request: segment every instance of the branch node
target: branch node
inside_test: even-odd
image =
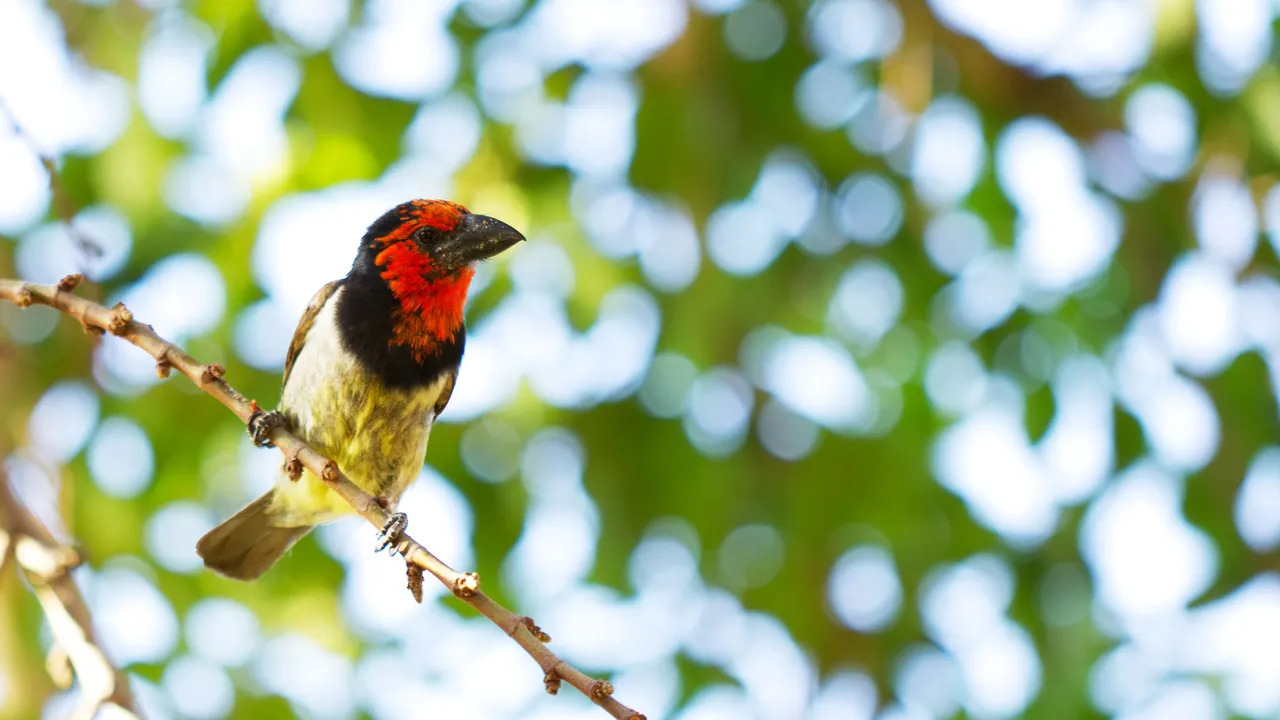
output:
[[[65,276],[58,282],[57,287],[59,291],[70,292],[76,289],[85,279],[83,275],[79,273],[73,273]]]
[[[328,483],[336,482],[339,476],[340,472],[336,462],[327,459],[322,471],[322,480]]]
[[[590,689],[590,697],[601,699],[611,696],[614,692],[614,688],[608,680],[597,679],[592,682]]]
[[[56,557],[58,564],[58,574],[62,575],[81,566],[84,562],[84,557],[76,549],[69,547],[59,547]]]
[[[291,481],[295,481],[299,480],[303,472],[304,468],[295,451],[287,457],[284,467],[285,472]]]
[[[225,367],[218,363],[215,363],[204,366],[201,377],[201,384],[207,384],[221,378],[225,375]]]
[[[16,290],[14,302],[17,306],[21,308],[29,307],[34,301],[30,288],[24,283]]]
[[[165,348],[160,357],[156,362],[156,370],[158,378],[165,379],[169,377],[173,367],[172,363],[169,358],[169,348]]]
[[[547,693],[551,695],[557,695],[561,687],[561,678],[555,668],[550,669],[552,670],[548,670],[544,676],[544,685]]]
[[[75,549],[65,546],[45,546],[25,535],[15,549],[17,559],[29,576],[36,576],[45,584],[51,583],[67,576],[69,572],[82,564],[82,557]],[[39,548],[35,553],[24,553],[24,549]]]
[[[422,568],[412,563],[407,562],[407,586],[417,604],[423,603],[423,586],[424,574]]]
[[[539,627],[531,617],[525,616],[520,619],[521,621],[538,640],[545,644],[551,642],[551,637]]]
[[[466,572],[461,574],[454,580],[452,588],[453,593],[459,597],[470,597],[478,591],[480,586],[480,579],[478,574],[474,572]]]
[[[111,309],[111,317],[107,329],[114,335],[120,336],[124,334],[133,320],[133,315],[123,303],[118,303]]]

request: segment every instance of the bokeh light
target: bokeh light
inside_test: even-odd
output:
[[[529,242],[477,268],[467,303],[466,356],[421,474],[399,503],[415,537],[456,568],[482,570],[488,592],[555,635],[553,649],[652,718],[1015,718],[1044,712],[1136,718],[1274,717],[1280,709],[1272,648],[1280,643],[1280,579],[1267,562],[1280,544],[1280,325],[1280,185],[1266,171],[1280,160],[1280,77],[1272,62],[1280,4],[1264,1],[895,0],[441,0],[65,3],[13,0],[0,6],[0,274],[43,283],[84,272],[86,297],[128,308],[265,406],[273,403],[295,323],[318,287],[345,274],[368,223],[406,197],[447,197],[521,228]],[[13,409],[0,447],[13,491],[61,541],[84,544],[81,584],[107,654],[130,674],[149,717],[598,717],[599,709],[572,692],[546,698],[519,647],[428,579],[422,606],[403,593],[403,567],[370,551],[375,530],[353,518],[318,527],[258,584],[231,585],[206,573],[193,545],[204,532],[279,479],[279,453],[256,449],[228,414],[180,378],[159,379],[154,359],[113,337],[82,340],[71,319],[0,305],[0,406]],[[21,716],[65,717],[79,692],[27,691],[23,674],[0,675],[0,706]],[[19,625],[13,653],[37,668],[51,638]],[[39,614],[12,598],[23,624]]]

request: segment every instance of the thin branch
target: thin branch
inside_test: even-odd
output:
[[[0,533],[3,537],[3,559],[12,559],[26,577],[47,618],[54,640],[45,664],[56,685],[63,689],[70,688],[73,678],[79,680],[80,696],[69,720],[91,720],[105,704],[114,703],[128,718],[139,718],[127,676],[112,665],[96,641],[88,608],[69,572],[79,564],[79,556],[73,549],[59,545],[51,532],[17,499],[0,467]]]
[[[4,99],[0,97],[0,117],[7,120],[15,137],[27,145],[36,156],[48,175],[50,191],[53,197],[54,212],[63,225],[66,231],[87,261],[101,257],[104,251],[101,246],[73,224],[73,219],[77,209],[62,181],[61,174],[54,159],[41,151],[32,138],[24,130]]]
[[[36,303],[52,307],[77,319],[88,333],[101,334],[108,332],[136,345],[156,359],[158,375],[165,378],[174,368],[233,412],[243,422],[247,422],[259,407],[222,380],[225,370],[220,364],[203,364],[175,345],[157,335],[151,327],[134,320],[130,311],[121,303],[110,309],[76,296],[71,292],[83,279],[76,274],[63,279],[57,286],[33,284],[0,278],[0,297],[23,307]],[[515,640],[541,667],[547,692],[555,694],[564,680],[619,720],[645,720],[643,715],[613,699],[611,682],[592,678],[561,659],[545,645],[551,639],[527,617],[518,616],[481,592],[477,573],[455,571],[407,534],[401,534],[395,548],[406,560],[410,591],[421,601],[421,570],[433,575],[457,597],[484,615]],[[276,427],[269,437],[285,456],[285,469],[296,479],[306,469],[324,481],[372,525],[380,529],[388,522],[388,512],[375,498],[355,485],[336,465],[283,427]]]

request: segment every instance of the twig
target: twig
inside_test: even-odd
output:
[[[52,307],[78,319],[87,332],[101,334],[107,331],[137,346],[155,358],[161,378],[176,369],[247,423],[259,406],[223,381],[224,367],[203,364],[177,346],[158,336],[150,326],[137,322],[121,303],[110,309],[79,297],[70,292],[83,280],[78,274],[64,278],[56,287],[0,278],[0,297],[23,307],[36,303]],[[413,593],[415,568],[431,573],[457,597],[491,620],[532,656],[542,670],[547,691],[555,695],[563,679],[619,720],[645,720],[643,715],[612,698],[613,686],[607,681],[594,679],[562,660],[545,645],[551,639],[528,618],[516,615],[480,591],[478,574],[454,570],[413,539],[403,532],[395,546],[409,567],[409,587]],[[304,468],[323,480],[373,526],[381,528],[387,523],[388,513],[375,498],[355,485],[336,465],[286,429],[278,426],[268,436],[286,457],[286,470],[296,478]]]
[[[58,544],[51,533],[14,495],[0,467],[0,534],[3,538],[3,558],[14,560],[30,584],[47,617],[54,641],[45,664],[56,685],[63,689],[71,687],[73,678],[78,679],[80,692],[77,706],[69,717],[73,720],[91,720],[106,703],[113,703],[129,718],[139,718],[128,679],[120,670],[114,667],[98,645],[87,605],[68,572],[79,564],[78,553]]]
[[[0,97],[0,115],[7,120],[15,137],[24,142],[37,157],[49,177],[49,185],[53,198],[54,212],[64,226],[68,234],[87,260],[101,257],[104,252],[101,246],[73,224],[76,208],[62,181],[60,172],[53,158],[42,152],[31,137],[26,133],[5,101]]]

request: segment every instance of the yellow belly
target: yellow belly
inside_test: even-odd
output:
[[[412,389],[389,388],[359,366],[319,321],[298,357],[283,392],[279,409],[289,417],[296,433],[324,455],[334,460],[353,482],[372,495],[386,498],[393,507],[422,468],[436,402],[448,381],[445,377],[429,386]],[[353,511],[348,504],[308,470],[295,482],[281,471],[271,512],[279,526],[302,526],[322,523]]]

